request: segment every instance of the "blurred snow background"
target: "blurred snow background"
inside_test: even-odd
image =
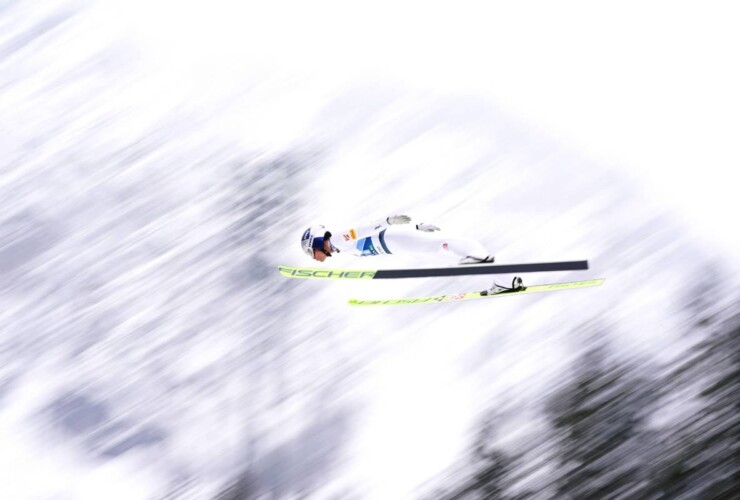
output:
[[[732,173],[739,163],[740,79],[731,64],[739,38],[725,4],[711,1],[700,7],[645,1],[598,7],[585,2],[496,4],[373,3],[362,7],[339,2],[267,4],[64,0],[0,2],[0,498],[366,498],[667,495],[674,497],[727,489],[727,443],[733,439],[732,389],[737,387],[737,201]],[[275,271],[278,264],[308,264],[297,243],[310,223],[352,225],[403,212],[481,241],[504,263],[589,258],[590,272],[525,275],[525,284],[606,276],[601,289],[469,303],[366,310],[346,307],[347,299],[474,291],[491,285],[487,278],[365,283],[283,281]],[[583,434],[614,454],[581,456],[567,426],[583,430],[577,408],[592,398],[611,402],[592,412],[610,430],[621,415],[634,424],[624,432]],[[425,265],[401,256],[359,261],[332,259],[346,267]],[[605,485],[580,481],[575,463],[594,465]],[[687,466],[682,455],[706,457]],[[620,471],[614,482],[604,470]]]

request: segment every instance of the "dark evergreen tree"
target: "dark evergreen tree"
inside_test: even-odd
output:
[[[430,498],[454,500],[481,500],[509,498],[506,491],[511,481],[511,475],[514,468],[511,457],[496,446],[495,440],[496,416],[489,412],[481,421],[475,436],[471,444],[470,465],[463,467],[461,474],[453,474],[455,486],[437,489]]]
[[[249,500],[256,499],[260,497],[257,481],[250,471],[245,470],[241,473],[227,486],[215,496],[214,500]]]
[[[546,410],[555,430],[556,457],[559,467],[555,481],[557,498],[590,499],[627,498],[640,496],[643,466],[644,448],[640,435],[650,405],[652,389],[638,373],[638,366],[620,362],[609,352],[605,343],[599,339],[604,338],[606,333],[597,330],[590,347],[574,366],[575,376],[549,398]]]
[[[495,435],[492,421],[488,420],[481,426],[474,448],[474,463],[475,471],[473,477],[473,487],[478,493],[480,498],[491,499],[497,499],[504,498],[505,488],[511,472],[511,465],[509,457],[502,451],[492,446]]]
[[[650,468],[649,495],[653,498],[705,498],[710,499],[737,498],[740,491],[740,384],[740,316],[736,303],[726,288],[717,285],[716,280],[710,280],[712,286],[697,287],[689,300],[685,302],[689,317],[687,336],[698,339],[697,343],[671,370],[665,383],[667,400],[678,416],[661,433],[661,452]]]

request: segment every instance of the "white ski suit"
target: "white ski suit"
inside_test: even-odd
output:
[[[479,242],[471,239],[448,235],[434,227],[434,233],[414,228],[426,227],[422,224],[412,225],[389,224],[388,218],[364,225],[342,231],[335,232],[329,229],[332,235],[330,240],[333,247],[341,252],[345,252],[360,256],[366,256],[388,254],[425,253],[435,253],[441,250],[449,251],[460,258],[471,257],[478,259],[485,259],[489,254]]]

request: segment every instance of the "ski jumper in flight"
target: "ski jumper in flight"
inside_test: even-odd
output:
[[[312,258],[322,262],[335,253],[345,252],[358,256],[370,256],[388,254],[411,254],[435,253],[441,250],[448,251],[460,259],[459,264],[477,264],[494,262],[494,258],[477,240],[447,235],[434,225],[421,223],[415,225],[415,230],[391,227],[411,223],[411,217],[404,215],[393,215],[369,224],[340,231],[331,231],[322,225],[309,227],[302,235],[301,242],[303,251]]]

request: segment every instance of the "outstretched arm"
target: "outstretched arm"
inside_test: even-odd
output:
[[[344,237],[348,236],[352,239],[361,239],[376,234],[391,225],[407,224],[411,222],[411,217],[404,215],[392,215],[382,219],[377,220],[365,225],[357,226],[344,233]]]

